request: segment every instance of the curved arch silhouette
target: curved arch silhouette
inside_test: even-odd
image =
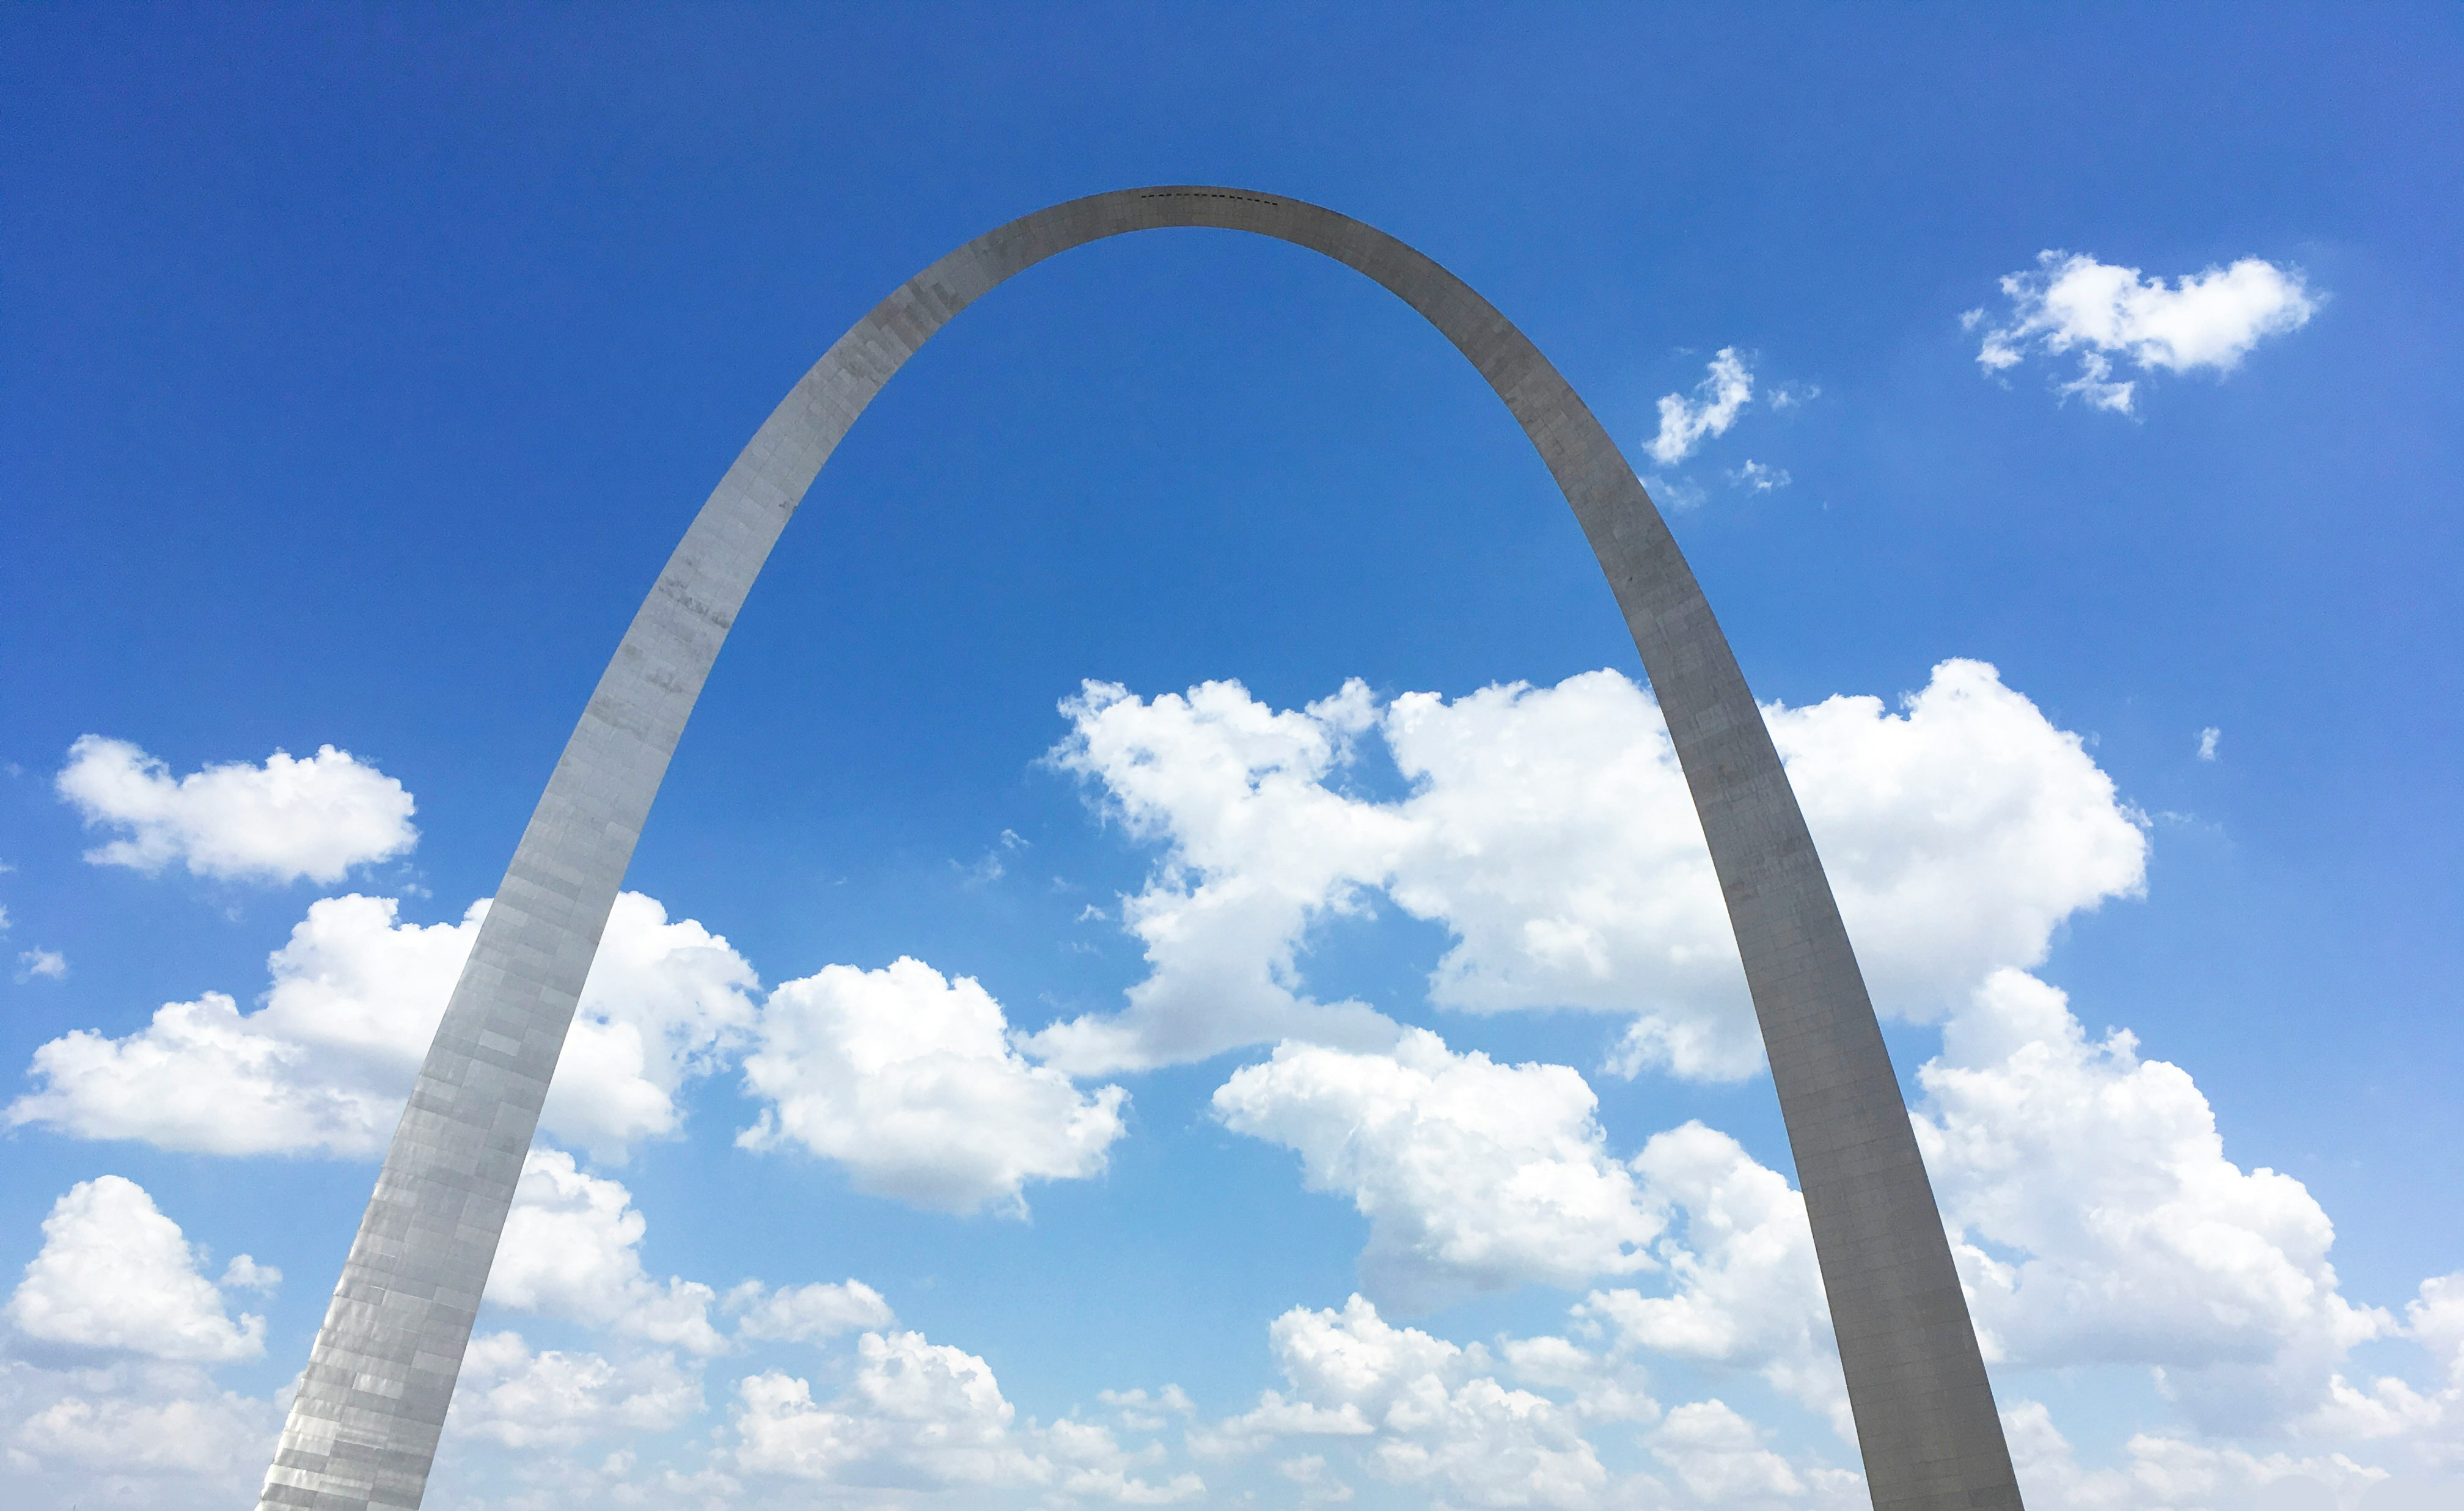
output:
[[[1361,272],[1418,310],[1474,364],[1523,427],[1573,509],[1631,629],[1694,799],[1743,957],[1813,1227],[1874,1504],[1881,1511],[2019,1511],[2021,1500],[1963,1294],[1893,1068],[1830,888],[1762,716],[1688,565],[1623,455],[1559,373],[1494,307],[1427,256],[1366,224],[1302,201],[1216,186],[1157,186],[1075,199],[1011,222],[949,253],[891,295],[829,348],[760,427],[694,519],[615,651],[558,764],[486,917],[399,1125],[268,1474],[259,1507],[409,1511],[418,1505],[503,1224],[581,990],[652,799],[722,642],[774,542],[831,451],[889,378],[947,320],[1006,278],[1056,253],[1120,232],[1203,226],[1263,234],[1313,250]]]

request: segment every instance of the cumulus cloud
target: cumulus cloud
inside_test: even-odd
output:
[[[818,1282],[771,1290],[757,1281],[745,1282],[727,1293],[727,1309],[741,1315],[736,1328],[738,1339],[820,1343],[850,1331],[887,1329],[895,1323],[894,1313],[879,1292],[852,1278],[845,1282]]]
[[[1989,1360],[2004,1369],[2116,1366],[2153,1369],[2164,1391],[2198,1432],[2229,1435],[2304,1430],[2363,1438],[2416,1432],[2449,1419],[2449,1398],[2423,1396],[2396,1379],[2348,1386],[2342,1374],[2356,1345],[2403,1331],[2392,1315],[2346,1299],[2328,1257],[2334,1229],[2301,1183],[2272,1170],[2244,1170],[2226,1156],[2206,1099],[2178,1066],[2143,1059],[2126,1030],[2089,1039],[2059,992],[2024,973],[1996,972],[1946,1026],[1943,1053],[1920,1068],[1915,1125]],[[1850,1430],[1802,1197],[1726,1135],[1693,1123],[1654,1137],[1633,1162],[1645,1205],[1666,1220],[1650,1252],[1665,1280],[1592,1293],[1577,1314],[1613,1331],[1617,1349],[1752,1371]],[[2442,1292],[2426,1285],[2409,1329],[2434,1351],[2448,1346]]]
[[[1233,1129],[1281,1144],[1300,1153],[1309,1188],[1348,1196],[1372,1224],[1361,1264],[1364,1284],[1392,1304],[1421,1311],[1471,1290],[1493,1290],[1533,1281],[1572,1287],[1603,1274],[1624,1274],[1652,1264],[1642,1247],[1660,1231],[1661,1221],[1639,1205],[1634,1178],[1607,1152],[1592,1092],[1579,1074],[1565,1065],[1499,1065],[1483,1054],[1454,1055],[1433,1032],[1410,1030],[1392,1055],[1359,1054],[1287,1042],[1268,1062],[1238,1071],[1213,1097],[1214,1113]]]
[[[6,1436],[10,1469],[75,1478],[76,1483],[115,1500],[155,1504],[227,1505],[256,1492],[281,1424],[274,1402],[220,1390],[196,1367],[156,1366],[140,1369],[118,1366],[42,1377],[46,1398],[17,1420]]]
[[[2405,1331],[2435,1363],[2439,1381],[2423,1391],[2399,1377],[2386,1376],[2356,1386],[2340,1373],[2331,1381],[2325,1402],[2301,1425],[2314,1436],[2365,1439],[2405,1439],[2420,1463],[2432,1471],[2464,1478],[2464,1270],[2422,1281],[2415,1299],[2406,1307]],[[2427,1507],[2432,1499],[2426,1494],[2417,1498]]]
[[[2096,407],[2125,413],[2134,408],[2136,382],[2112,378],[2114,359],[2126,360],[2143,372],[2232,371],[2261,339],[2301,327],[2321,306],[2299,271],[2251,257],[2177,279],[2144,278],[2139,269],[2102,263],[2091,256],[2048,250],[2039,254],[2037,269],[2006,274],[1999,282],[2012,306],[2004,322],[1987,329],[1976,360],[1990,373],[2007,370],[2035,351],[2051,355],[2079,351],[2079,376],[2058,386],[2064,395],[2077,394]],[[1970,330],[1985,321],[1980,308],[1962,317]]]
[[[1661,466],[1673,466],[1692,454],[1705,439],[1726,433],[1753,395],[1753,377],[1746,362],[1733,347],[1723,347],[1711,360],[1705,379],[1697,387],[1692,401],[1673,392],[1658,400],[1659,430],[1645,448]]]
[[[817,1402],[808,1381],[775,1370],[746,1378],[737,1387],[735,1466],[742,1472],[861,1489],[938,1490],[968,1486],[1013,1488],[1041,1487],[1129,1504],[1157,1504],[1194,1498],[1205,1488],[1197,1475],[1184,1474],[1159,1484],[1132,1475],[1133,1458],[1102,1426],[1066,1419],[1046,1429],[1021,1423],[985,1361],[952,1346],[931,1344],[920,1332],[867,1333],[859,1340],[856,1374],[847,1389],[830,1402]]]
[[[2043,1404],[2022,1399],[2002,1412],[2005,1432],[2023,1494],[2032,1511],[2208,1511],[2219,1506],[2298,1506],[2321,1503],[2299,1498],[2263,1500],[2271,1486],[2291,1490],[2301,1480],[2329,1497],[2326,1505],[2353,1506],[2371,1486],[2388,1478],[2386,1471],[2362,1465],[2341,1454],[2299,1456],[2282,1452],[2260,1454],[2242,1447],[2207,1445],[2172,1433],[2137,1433],[2125,1441],[2120,1464],[2103,1468],[2082,1467]]]
[[[263,1354],[264,1318],[255,1315],[229,1316],[220,1291],[198,1270],[198,1257],[174,1220],[161,1213],[145,1190],[121,1176],[105,1175],[77,1184],[57,1199],[42,1226],[44,1243],[8,1302],[5,1319],[27,1339],[76,1349],[126,1351],[163,1360],[208,1363],[253,1358]]]
[[[705,1408],[699,1378],[663,1351],[616,1362],[596,1352],[532,1351],[518,1333],[500,1331],[472,1338],[444,1429],[451,1436],[479,1437],[516,1449],[572,1446],[594,1438],[657,1433],[677,1426]]]
[[[1500,1339],[1498,1352],[1509,1375],[1527,1386],[1563,1392],[1574,1412],[1588,1423],[1653,1423],[1661,1417],[1661,1408],[1650,1393],[1647,1370],[1629,1354],[1589,1349],[1564,1335]],[[1573,1309],[1579,1325],[1595,1333],[1599,1330],[1582,1319],[1583,1307]]]
[[[9,1105],[8,1123],[47,1127],[81,1137],[143,1140],[160,1147],[217,1153],[306,1152],[363,1158],[383,1151],[474,938],[487,903],[473,904],[459,924],[402,924],[395,900],[353,894],[318,900],[269,962],[272,984],[261,1008],[247,1013],[221,992],[163,1006],[145,1028],[120,1038],[79,1029],[38,1047],[32,1065],[37,1088]],[[617,1161],[638,1141],[673,1134],[682,1121],[674,1097],[685,1081],[713,1070],[752,1023],[753,969],[720,938],[692,920],[671,922],[656,901],[629,891],[617,899],[549,1093],[541,1126],[551,1136]]]
[[[302,761],[277,749],[260,767],[230,762],[174,777],[165,764],[131,743],[87,734],[74,743],[55,787],[91,827],[121,829],[126,836],[86,853],[87,861],[156,873],[176,861],[199,876],[227,880],[338,882],[353,867],[407,852],[416,844],[412,799],[400,782],[329,744]]]
[[[931,1345],[920,1333],[866,1334],[859,1344],[861,1367],[851,1389],[834,1404],[816,1404],[808,1382],[775,1370],[747,1378],[738,1384],[737,1463],[745,1472],[787,1475],[803,1479],[945,1486],[959,1483],[1023,1482],[1035,1478],[1039,1466],[1010,1438],[1015,1411],[1002,1395],[988,1365],[954,1347]]]
[[[654,1282],[644,1269],[638,1251],[648,1224],[621,1182],[582,1172],[571,1155],[556,1150],[535,1150],[528,1155],[487,1284],[486,1300],[494,1304],[559,1316],[707,1356],[727,1347],[707,1315],[716,1296],[710,1286],[675,1278]]]
[[[1192,1060],[1252,1043],[1295,1040],[1365,1053],[1392,1048],[1398,1028],[1361,1003],[1310,999],[1297,963],[1309,930],[1370,912],[1378,894],[1454,935],[1429,982],[1439,1006],[1477,1012],[1575,1006],[1633,1019],[1614,1067],[1733,1080],[1760,1065],[1760,1041],[1728,924],[1674,751],[1649,694],[1616,671],[1597,671],[1545,689],[1496,686],[1456,700],[1409,692],[1381,705],[1360,683],[1299,711],[1271,710],[1230,682],[1144,700],[1106,684],[1063,706],[1074,729],[1052,759],[1100,788],[1107,811],[1135,839],[1162,846],[1160,864],[1122,913],[1151,967],[1120,1013],[1056,1023],[1029,1040],[1050,1062],[1081,1076]],[[2076,735],[2058,729],[1982,662],[1947,661],[1896,710],[1870,696],[1764,711],[1809,818],[1880,1009],[1903,1019],[1933,1019],[1994,969],[2037,963],[2063,918],[2143,885],[2146,839]],[[1379,738],[1410,786],[1406,797],[1381,801],[1351,789],[1362,744]]]
[[[2167,1391],[2204,1430],[2243,1433],[2278,1426],[2311,1406],[2353,1346],[2397,1330],[2393,1317],[2345,1299],[2327,1255],[2335,1235],[2326,1215],[2298,1179],[2267,1169],[2244,1170],[2226,1156],[2208,1100],[2179,1066],[2140,1057],[2136,1038],[2123,1029],[2091,1040],[2057,989],[2015,970],[1997,973],[1946,1026],[1943,1054],[1918,1072],[1925,1096],[1916,1124],[1989,1356],[2042,1367],[2124,1362],[2161,1367]]]
[[[258,1315],[231,1316],[223,1289],[272,1290],[279,1273],[242,1255],[231,1260],[219,1290],[202,1269],[206,1257],[135,1182],[106,1174],[75,1186],[55,1202],[42,1226],[43,1243],[0,1312],[7,1343],[0,1350],[0,1499],[33,1499],[54,1491],[64,1505],[76,1500],[155,1505],[228,1505],[255,1491],[281,1422],[276,1403],[223,1390],[206,1367],[261,1358],[265,1323]]]
[[[1331,782],[1352,761],[1353,740],[1374,724],[1377,710],[1364,684],[1354,681],[1333,696],[1298,711],[1270,711],[1236,683],[1219,682],[1145,701],[1117,685],[1091,683],[1061,707],[1073,734],[1048,757],[1055,767],[1102,786],[1106,815],[1137,840],[1165,844],[1165,861],[1138,896],[1122,899],[1121,925],[1144,944],[1151,973],[1129,990],[1129,1011],[1115,1018],[1086,1017],[1051,1026],[1026,1040],[1035,1053],[1076,1075],[1204,1059],[1226,1049],[1292,1037],[1354,1048],[1381,1048],[1393,1042],[1397,1025],[1362,1003],[1317,1004],[1295,992],[1297,947],[1312,922],[1362,910],[1361,895],[1399,826],[1394,815],[1333,791]]]
[[[1460,1343],[1387,1321],[1369,1301],[1354,1295],[1341,1309],[1292,1308],[1270,1325],[1269,1339],[1285,1388],[1262,1392],[1255,1407],[1191,1433],[1190,1449],[1211,1458],[1283,1453],[1277,1468],[1302,1487],[1324,1486],[1338,1500],[1350,1473],[1420,1489],[1434,1505],[1589,1509],[1630,1504],[1751,1511],[1853,1511],[1867,1504],[1861,1477],[1815,1453],[1782,1451],[1769,1431],[1718,1398],[1661,1409],[1630,1345],[1612,1335],[1590,1305],[1573,1309],[1574,1337],[1496,1338],[1494,1347]],[[1611,1446],[1631,1447],[1653,1468],[1613,1474],[1601,1452]]]
[[[2221,736],[2220,728],[2207,727],[2200,730],[2196,749],[2196,756],[2199,760],[2211,762],[2218,758],[2218,748]]]
[[[2143,892],[2147,843],[2140,822],[2075,734],[2058,729],[1984,662],[1952,659],[1936,666],[1926,688],[1903,699],[1896,714],[1874,697],[1835,697],[1803,709],[1773,709],[1768,714],[1878,1002],[1894,1015],[1920,1021],[1936,1020],[1996,969],[2040,964],[2056,929],[2072,914]]]
[[[1575,1314],[1614,1328],[1617,1351],[1659,1355],[1751,1371],[1825,1416],[1844,1441],[1855,1439],[1803,1197],[1777,1172],[1754,1161],[1733,1138],[1694,1121],[1653,1137],[1632,1163],[1644,1183],[1646,1203],[1668,1235],[1654,1250],[1670,1282],[1662,1295],[1624,1287],[1592,1293]]]
[[[1651,1452],[1699,1501],[1723,1507],[1784,1503],[1792,1506],[1806,1503],[1809,1487],[1784,1456],[1764,1446],[1763,1434],[1754,1424],[1720,1400],[1714,1399],[1675,1407],[1651,1437]]]
[[[1110,1146],[1122,1135],[1126,1091],[1115,1085],[1082,1094],[1060,1070],[1033,1063],[1010,1046],[1002,1009],[973,977],[946,978],[923,962],[904,957],[882,971],[835,966],[775,989],[763,1010],[743,1075],[748,1091],[769,1104],[737,1142],[755,1150],[793,1144],[844,1165],[860,1189],[962,1215],[991,1203],[1023,1216],[1027,1181],[1089,1177],[1104,1171]]]
[[[1289,1391],[1267,1391],[1253,1411],[1218,1424],[1196,1442],[1203,1451],[1222,1455],[1249,1452],[1294,1435],[1345,1445],[1368,1472],[1390,1482],[1426,1486],[1445,1503],[1488,1507],[1586,1508],[1597,1502],[1609,1478],[1573,1408],[1531,1391],[1502,1385],[1486,1353],[1384,1322],[1373,1304],[1356,1295],[1340,1311],[1293,1308],[1271,1325],[1269,1338]]]
[[[1277,1468],[1298,1485],[1341,1489],[1347,1468],[1396,1483],[1424,1485],[1439,1504],[1587,1507],[1616,1502],[1696,1506],[1731,1511],[1851,1511],[1867,1503],[1861,1477],[1815,1452],[1790,1451],[1769,1431],[1717,1397],[1661,1409],[1644,1390],[1636,1329],[1706,1363],[1751,1351],[1726,1344],[1689,1350],[1672,1322],[1592,1300],[1574,1309],[1574,1337],[1498,1338],[1495,1350],[1392,1325],[1357,1296],[1338,1310],[1291,1309],[1271,1325],[1270,1340],[1286,1389],[1264,1391],[1255,1407],[1191,1434],[1192,1450],[1214,1458],[1280,1452]],[[2304,1483],[2317,1487],[2319,1506],[2367,1507],[2389,1473],[2325,1447],[2294,1452],[2247,1442],[2268,1429],[2209,1435],[2174,1428],[2135,1432],[2104,1464],[2082,1464],[2041,1404],[2012,1393],[2004,1365],[2005,1427],[2029,1504],[2052,1511],[2213,1511],[2220,1506],[2311,1506],[2312,1500],[2282,1497]],[[2416,1335],[2443,1359],[2464,1346],[2464,1278],[2427,1284],[2414,1311]],[[1627,1430],[1659,1471],[1617,1481],[1603,1471],[1596,1446],[1610,1428]],[[1724,1228],[1706,1246],[1753,1247],[1786,1224],[1720,1221],[1698,1180],[1696,1224]],[[1723,1136],[1696,1128],[1684,1158],[1735,1174],[1736,1160],[1713,1147]],[[2417,1438],[2411,1446],[2423,1460],[2439,1464],[2443,1442]],[[1853,1453],[1854,1437],[1841,1420],[1841,1456]]]
[[[748,1088],[769,1105],[742,1142],[754,1148],[792,1142],[845,1164],[864,1189],[961,1213],[991,1202],[1022,1214],[1026,1182],[1097,1175],[1122,1130],[1127,1093],[1115,1085],[1081,1093],[1062,1072],[1035,1064],[1009,1046],[1001,1010],[973,979],[949,980],[913,959],[871,973],[838,966],[780,988],[757,1010],[754,969],[720,937],[635,892],[617,898],[553,1082],[540,1125],[548,1137],[619,1164],[636,1144],[679,1130],[683,1085],[730,1064],[742,1050]],[[483,901],[453,925],[402,923],[396,901],[354,894],[318,900],[269,964],[273,986],[254,1012],[217,992],[162,1007],[143,1029],[119,1038],[81,1029],[39,1046],[33,1060],[33,1090],[8,1106],[8,1123],[218,1153],[311,1152],[363,1158],[384,1150],[487,909]]]

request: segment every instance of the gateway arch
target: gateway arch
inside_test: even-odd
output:
[[[1425,255],[1362,222],[1291,199],[1219,186],[1126,189],[1067,202],[1006,224],[952,252],[894,292],[839,339],[772,412],[699,512],[627,631],[554,770],[474,943],[388,1151],[264,1484],[259,1510],[408,1511],[419,1503],[502,1227],[582,987],[652,800],[713,663],[767,555],[825,461],[884,383],[951,318],[1007,278],[1052,255],[1117,233],[1201,226],[1263,234],[1316,251],[1365,274],[1416,309],[1477,367],[1525,430],[1574,511],[1630,628],[1688,782],[1733,925],[1811,1219],[1872,1498],[1878,1511],[2020,1511],[2021,1500],[1966,1303],[1896,1077],[1831,889],[1760,712],[1691,571],[1626,459],[1554,366],[1487,301]]]

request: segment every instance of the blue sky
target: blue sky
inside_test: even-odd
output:
[[[0,1182],[0,1477],[11,1504],[224,1505],[251,1492],[346,1248],[456,924],[494,886],[588,689],[692,511],[795,377],[889,289],[966,237],[1059,199],[1144,182],[1231,183],[1321,202],[1405,238],[1481,289],[1555,361],[1646,475],[1766,703],[1849,909],[1956,1234],[2033,1507],[2406,1507],[2464,1474],[2458,896],[2459,231],[2453,9],[1375,8],[191,11],[17,7],[0,30],[0,893],[8,1139]],[[634,861],[631,975],[603,965],[603,1044],[670,1036],[551,1122],[429,1500],[436,1506],[1136,1503],[1735,1507],[1861,1505],[1767,1076],[1737,1060],[1726,939],[1613,603],[1539,462],[1474,374],[1407,310],[1346,270],[1281,245],[1192,230],[1104,242],[1031,271],[957,320],[883,393],[808,494],[722,656]],[[1066,1055],[1043,1030],[1163,994],[1201,1026],[1256,990],[1383,1014],[1378,1045],[1329,1027],[1182,1062]],[[985,1080],[912,1136],[855,1064],[919,1022]],[[1517,1171],[1572,1205],[1516,1207]]]

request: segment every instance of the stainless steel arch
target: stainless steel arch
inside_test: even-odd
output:
[[[939,326],[1000,282],[1052,254],[1119,232],[1207,226],[1267,235],[1319,252],[1366,274],[1417,309],[1472,362],[1524,427],[1575,512],[1624,614],[1681,757],[1737,936],[1813,1225],[1873,1500],[1880,1511],[2018,1511],[2021,1503],[1980,1352],[1895,1075],[1831,890],[1755,702],[1685,560],[1619,449],[1552,365],[1491,305],[1428,257],[1361,222],[1291,199],[1213,186],[1130,189],[1068,202],[1009,223],[951,252],[893,293],[836,342],[770,415],[700,511],[620,644],[540,799],[474,945],[391,1146],[268,1475],[259,1507],[416,1508],[526,1150],[606,918],[663,775],[723,640],[777,537],[832,449],[880,388]]]

